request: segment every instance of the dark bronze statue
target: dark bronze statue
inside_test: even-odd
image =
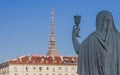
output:
[[[112,15],[109,11],[103,11],[99,12],[96,18],[96,30],[87,37],[83,42],[79,44],[79,43],[77,39],[78,36],[75,35],[78,35],[80,29],[75,27],[73,27],[72,36],[73,44],[75,51],[78,55],[78,71],[77,71],[79,75],[120,75],[120,35],[119,31],[115,27]]]

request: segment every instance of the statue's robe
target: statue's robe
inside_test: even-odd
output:
[[[77,53],[78,53],[78,74],[81,75],[120,75],[120,35],[116,28],[115,27],[112,16],[110,12],[104,11],[103,13],[103,11],[98,14],[96,22],[97,22],[96,25],[96,31],[95,31],[84,40],[80,45],[80,47]]]

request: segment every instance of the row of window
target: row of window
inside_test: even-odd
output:
[[[58,70],[63,70],[68,71],[69,68],[68,67],[62,68],[64,67],[58,67]],[[25,70],[28,71],[29,71],[30,68],[29,67],[25,67]],[[72,72],[74,70],[76,70],[76,67],[71,67]],[[43,67],[39,67],[39,71],[42,71],[43,69]],[[17,72],[17,67],[14,67],[14,71]],[[50,70],[50,67],[46,67],[46,70]],[[55,71],[55,67],[52,68],[53,72]],[[36,67],[33,67],[33,70],[36,70]]]
[[[76,75],[78,74],[60,74],[62,73],[57,74],[53,73],[52,75]],[[50,75],[52,74],[48,74],[48,73],[45,75]],[[40,75],[44,75],[46,74],[39,74]],[[13,74],[16,75],[17,75],[17,73]],[[29,75],[27,72],[26,75]],[[33,75],[37,75],[37,74],[33,74]]]

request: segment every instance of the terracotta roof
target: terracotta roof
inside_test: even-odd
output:
[[[48,65],[46,64],[51,65],[57,65],[55,64],[64,65],[77,65],[78,58],[77,57],[69,56],[46,56],[36,55],[32,55],[30,56],[21,56],[14,59],[12,59],[7,62],[0,64],[0,66],[4,64],[4,65],[7,64],[5,65],[12,64],[36,64],[45,65],[43,64]]]

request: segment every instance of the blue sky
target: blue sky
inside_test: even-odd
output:
[[[57,48],[59,52],[61,55],[76,56],[76,55],[73,48],[71,36],[72,28],[74,24],[74,21],[73,16],[76,15],[80,15],[82,16],[80,26],[80,32],[81,38],[79,38],[79,41],[82,42],[89,34],[95,30],[95,26],[96,16],[99,11],[104,10],[109,10],[113,15],[115,24],[118,30],[120,30],[120,1],[118,0],[71,0],[0,0],[0,62],[3,62],[12,58],[15,58],[22,55],[26,55],[39,54],[44,55],[46,54],[48,50],[50,33],[51,19],[51,12],[52,8],[54,8],[55,18],[55,34],[57,42]]]

